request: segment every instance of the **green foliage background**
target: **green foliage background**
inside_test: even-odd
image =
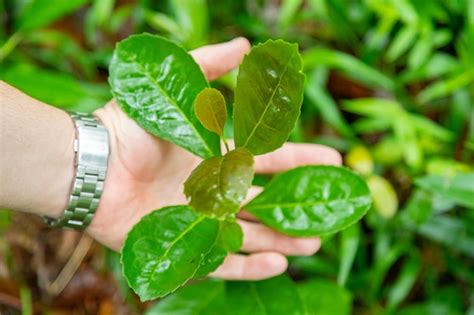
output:
[[[299,44],[307,77],[303,112],[291,137],[291,141],[321,143],[335,147],[345,154],[346,164],[366,176],[374,198],[374,207],[361,223],[346,230],[336,237],[325,237],[321,252],[312,257],[292,258],[290,272],[295,279],[304,281],[304,294],[311,292],[320,299],[317,304],[322,314],[338,314],[352,312],[358,314],[474,314],[474,175],[472,167],[474,148],[474,0],[425,1],[409,0],[251,0],[243,1],[221,0],[116,1],[112,0],[56,0],[10,1],[0,1],[0,78],[42,101],[69,110],[91,111],[105,104],[111,97],[106,81],[108,65],[116,42],[131,34],[146,31],[166,36],[190,49],[244,35],[255,44],[270,38],[281,38]],[[232,96],[236,74],[232,73],[212,84]],[[0,211],[0,229],[8,228],[9,215]]]

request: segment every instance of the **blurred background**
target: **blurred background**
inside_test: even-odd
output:
[[[0,0],[0,78],[28,94],[49,104],[72,111],[91,111],[104,105],[111,97],[107,81],[107,68],[116,42],[134,33],[150,32],[173,39],[189,49],[245,35],[254,45],[271,37],[299,43],[307,78],[302,113],[290,141],[321,143],[335,147],[345,155],[345,164],[366,177],[374,198],[373,207],[360,223],[336,235],[324,239],[322,250],[314,257],[290,258],[290,273],[294,280],[317,279],[314,295],[323,314],[474,314],[474,0],[421,1],[415,0],[165,0],[161,1],[93,0]],[[0,314],[142,314],[155,303],[142,304],[128,287],[121,273],[119,256],[76,232],[47,229],[39,218],[0,209]],[[213,83],[232,103],[236,72]]]

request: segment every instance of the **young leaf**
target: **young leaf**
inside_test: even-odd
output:
[[[341,230],[356,222],[363,217],[370,207],[371,203],[370,192],[365,182],[359,176],[345,168],[332,166],[307,166],[294,169],[277,176],[265,187],[264,191],[243,208],[254,215],[267,225],[283,233],[294,236],[312,236],[331,233]]]
[[[305,78],[301,71],[302,63],[297,44],[290,44],[281,40],[270,40],[255,47],[251,51],[244,59],[239,71],[237,81],[234,108],[234,136],[236,147],[244,147],[254,154],[262,154],[273,151],[281,146],[288,138],[291,131],[294,127],[301,108]]]
[[[222,219],[232,215],[240,210],[240,206],[246,195],[248,190],[251,185],[254,173],[253,164],[253,157],[250,152],[243,148],[239,148],[228,153],[224,156],[213,157],[202,162],[196,167],[187,180],[184,185],[184,193],[188,197],[189,203],[196,211],[215,218]]]
[[[159,36],[148,34],[132,35],[117,45],[110,66],[109,82],[113,93],[117,101],[124,111],[148,132],[178,145],[201,157],[206,158],[220,154],[220,146],[219,137],[202,126],[195,115],[193,103],[198,93],[208,85],[199,67],[188,53],[172,42]]]
[[[224,98],[220,91],[216,89],[210,88],[206,88],[197,95],[194,105],[196,115],[203,126],[207,129],[217,134],[222,138],[224,138],[224,127],[227,117],[227,111]]]
[[[296,285],[286,274],[263,281],[245,281],[226,282],[226,289],[227,299],[226,303],[230,314],[237,315],[265,315],[269,314],[276,315],[301,315],[305,314],[299,294]]]
[[[217,240],[219,227],[218,221],[199,215],[187,206],[170,206],[155,211],[143,217],[130,231],[123,247],[121,259],[123,267],[123,272],[130,286],[140,297],[142,301],[150,300],[158,297],[162,297],[176,290],[194,276],[199,267],[203,265],[203,258],[213,247]]]

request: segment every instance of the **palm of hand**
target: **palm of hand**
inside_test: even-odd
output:
[[[186,200],[183,191],[183,184],[191,172],[199,163],[201,159],[173,144],[159,139],[147,133],[123,112],[113,100],[95,113],[109,130],[111,151],[107,176],[103,195],[94,219],[87,230],[96,240],[113,249],[119,250],[128,232],[140,218],[155,209],[170,205],[185,204]],[[318,238],[292,238],[278,233],[254,221],[253,218],[243,212],[238,220],[244,232],[242,251],[250,255],[233,254],[228,256],[213,276],[229,279],[261,279],[277,275],[285,270],[287,266],[286,255],[313,255],[321,245]],[[334,150],[323,146],[304,144],[287,144],[282,148],[270,154],[256,157],[255,162],[256,171],[260,173],[273,173],[308,164],[341,164],[340,155]],[[234,68],[240,63],[244,55],[249,49],[249,43],[244,39],[237,39],[227,43],[199,48],[191,53],[209,80],[215,79]],[[249,194],[255,194],[255,187]]]

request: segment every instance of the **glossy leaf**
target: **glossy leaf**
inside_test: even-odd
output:
[[[220,148],[219,137],[203,127],[196,117],[193,104],[198,93],[208,85],[199,67],[188,53],[172,42],[161,37],[149,34],[132,35],[117,45],[109,69],[110,74],[109,79],[113,94],[123,110],[143,128],[150,133],[181,146],[199,156],[205,158],[220,154]]]
[[[474,209],[474,171],[469,173],[459,173],[453,176],[428,175],[417,180],[416,179],[416,184],[422,188],[433,193],[441,196],[461,205]]]
[[[237,252],[239,251],[243,241],[243,233],[241,227],[236,222],[221,221],[219,224],[219,233],[217,241],[211,251],[207,253],[194,277],[195,278],[203,277],[216,270],[223,262],[228,253],[233,252]]]
[[[312,280],[310,281],[298,283],[298,290],[306,310],[306,314],[310,315],[327,315],[332,314],[343,315],[347,315],[351,314],[352,304],[352,298],[349,292],[335,283],[323,280]]]
[[[277,149],[287,140],[291,131],[294,127],[299,114],[303,98],[304,76],[301,71],[302,63],[296,44],[290,44],[280,40],[275,41],[271,40],[254,47],[249,54],[245,56],[239,70],[235,94],[234,113],[234,136],[236,147],[244,147],[254,154],[263,154]]]
[[[17,23],[17,28],[21,31],[27,31],[45,26],[64,16],[65,15],[70,13],[87,3],[89,0],[70,0],[66,1],[60,0],[34,0],[32,1],[28,1],[21,13]]]
[[[204,281],[184,287],[177,292],[161,300],[149,309],[144,315],[155,315],[159,314],[174,315],[222,315],[227,313],[223,311],[226,307],[225,302],[225,283],[222,281]]]
[[[238,252],[242,246],[243,240],[243,232],[239,224],[235,223],[237,222],[222,221],[220,224],[219,237],[218,242],[226,251],[231,252]]]
[[[247,192],[251,185],[254,173],[253,164],[253,157],[247,149],[239,148],[230,152],[223,156],[213,157],[200,163],[191,174],[184,185],[184,192],[188,199],[190,204],[195,210],[208,216],[223,219],[232,215],[239,211],[242,202],[247,194]]]
[[[207,129],[217,134],[222,138],[224,137],[224,128],[227,117],[227,111],[226,107],[225,100],[222,94],[219,90],[211,88],[206,88],[197,95],[194,105],[196,115],[203,126]]]
[[[193,277],[198,269],[202,264],[205,256],[213,247],[217,240],[219,227],[218,221],[199,215],[187,206],[170,206],[155,211],[143,217],[132,229],[128,235],[122,250],[122,256],[123,272],[131,288],[139,295],[141,300],[144,301],[164,296],[174,291]]]
[[[227,306],[230,314],[235,315],[301,315],[305,314],[300,297],[297,290],[296,286],[290,278],[286,274],[266,280],[260,281],[243,281],[227,282],[226,288],[227,298]]]
[[[362,218],[370,207],[371,201],[369,190],[366,184],[359,176],[345,168],[330,166],[307,166],[294,169],[277,176],[265,187],[264,191],[243,208],[254,215],[267,225],[285,234],[296,236],[312,236],[336,232],[347,227]]]

